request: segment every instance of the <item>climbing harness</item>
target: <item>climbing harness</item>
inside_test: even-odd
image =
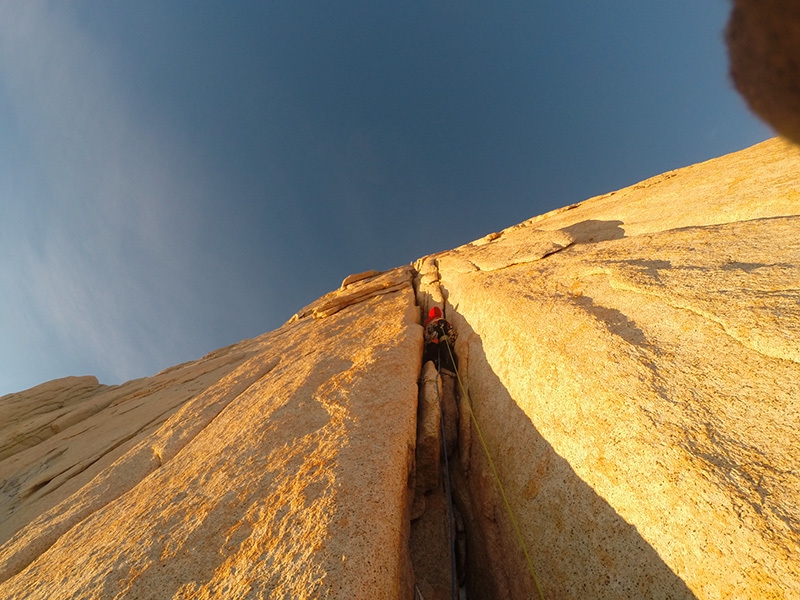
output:
[[[472,410],[470,401],[464,385],[459,374],[452,351],[450,347],[449,343],[445,343],[451,359],[464,401],[464,404],[469,412],[494,477],[499,489],[518,541],[526,560],[528,569],[535,582],[539,595],[540,599],[544,600],[543,592],[534,568],[515,516],[509,502],[493,460],[490,453],[475,415]]]

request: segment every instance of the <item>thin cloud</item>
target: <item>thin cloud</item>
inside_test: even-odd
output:
[[[2,309],[22,316],[4,336],[5,354],[13,353],[13,344],[38,343],[42,355],[59,355],[43,345],[55,342],[72,355],[79,355],[100,366],[101,375],[117,380],[146,373],[166,358],[170,344],[160,344],[161,352],[152,350],[154,336],[172,336],[173,346],[180,344],[180,325],[193,311],[188,279],[182,274],[191,258],[195,224],[190,207],[194,193],[176,173],[170,156],[179,151],[134,120],[125,100],[117,94],[111,66],[104,57],[104,52],[82,33],[66,5],[43,2],[6,3],[0,9],[0,90],[14,112],[15,124],[22,134],[19,151],[27,159],[16,171],[2,174],[16,182],[1,189],[0,206],[8,217],[0,224],[4,294]]]

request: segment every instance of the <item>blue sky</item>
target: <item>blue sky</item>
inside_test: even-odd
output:
[[[496,2],[177,2],[164,0],[44,2],[11,0],[0,5],[0,396],[61,376],[93,374],[109,385],[140,377],[280,326],[299,308],[337,286],[351,272],[395,267],[432,252],[454,247],[546,211],[632,184],[656,174],[743,148],[773,135],[745,107],[728,80],[722,35],[729,5],[726,0],[655,0]]]

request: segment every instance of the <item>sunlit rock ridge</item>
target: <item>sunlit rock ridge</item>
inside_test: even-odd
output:
[[[144,379],[106,387],[90,376],[61,379],[0,398],[0,598],[449,598],[449,558],[437,549],[448,524],[419,526],[436,511],[435,419],[431,421],[430,372],[422,383],[422,315],[437,303],[457,330],[456,352],[465,392],[456,394],[458,436],[449,460],[459,527],[459,581],[471,599],[540,597],[469,413],[472,409],[499,475],[545,598],[798,598],[800,592],[800,150],[776,138],[736,153],[654,177],[634,186],[554,211],[463,246],[387,272],[360,274],[298,313],[282,328]]]

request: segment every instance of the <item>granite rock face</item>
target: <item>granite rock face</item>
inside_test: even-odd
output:
[[[459,332],[457,349],[470,402],[493,456],[547,598],[800,598],[800,327],[800,151],[776,139],[736,154],[690,167],[543,216],[436,257],[439,285],[447,298],[447,313]],[[483,587],[485,597],[530,598],[539,597],[482,451],[472,434],[467,485],[477,512],[473,545],[487,545],[491,585]]]
[[[422,258],[412,267],[353,275],[274,332],[217,351],[201,359],[119,386],[102,386],[92,377],[66,378],[0,399],[0,598],[424,598],[449,597],[451,577],[465,584],[471,599],[537,599],[538,591],[482,445],[485,441],[545,598],[800,598],[800,188],[800,151],[777,139],[534,218],[453,250]],[[457,330],[456,350],[462,387],[422,370],[422,315],[438,305]],[[441,448],[448,447],[455,508],[448,510]],[[455,572],[450,564],[451,513],[457,547]],[[444,410],[446,444],[435,424]]]
[[[199,361],[180,366],[146,380],[94,391],[85,379],[71,385],[76,394],[93,394],[97,404],[107,404],[88,418],[0,462],[4,504],[4,544],[0,549],[0,597],[7,598],[392,598],[411,597],[413,581],[408,551],[409,517],[416,421],[417,378],[421,367],[422,336],[408,267],[387,274],[397,289],[379,295],[357,294],[339,302],[334,315],[300,318],[271,333],[216,352]],[[18,405],[42,395],[29,392],[2,399]]]

